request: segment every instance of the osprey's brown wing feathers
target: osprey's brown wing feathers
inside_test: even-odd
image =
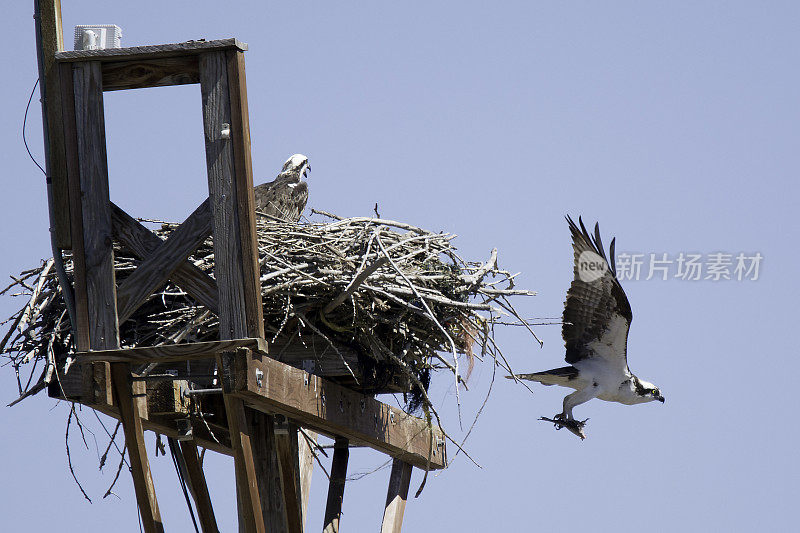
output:
[[[296,177],[282,175],[271,182],[254,187],[255,205],[257,210],[266,214],[286,221],[295,222],[299,221],[308,199],[308,188],[306,183]]]
[[[573,241],[574,259],[574,279],[568,291],[563,316],[562,334],[566,348],[566,361],[571,364],[590,357],[600,357],[611,359],[627,367],[626,348],[628,329],[632,320],[632,311],[628,300],[616,276],[613,240],[610,248],[611,260],[605,255],[597,224],[592,237],[579,218],[580,227],[569,217],[567,217]],[[602,275],[593,280],[582,279],[579,270],[579,260],[583,252],[592,252],[604,260],[607,267]]]

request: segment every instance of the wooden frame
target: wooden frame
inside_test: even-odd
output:
[[[219,413],[225,420],[215,422],[216,442],[199,425],[191,442],[181,442],[181,456],[204,531],[216,531],[216,524],[196,445],[234,456],[240,525],[246,532],[303,531],[310,473],[299,461],[299,449],[309,447],[298,442],[298,425],[335,438],[337,443],[326,517],[326,531],[338,531],[349,445],[365,445],[394,457],[399,474],[393,472],[386,515],[398,532],[412,465],[428,471],[446,466],[444,436],[440,429],[367,396],[295,367],[312,362],[315,371],[337,376],[346,365],[322,363],[318,353],[287,344],[270,346],[264,338],[255,217],[243,43],[233,39],[105,50],[61,52],[62,42],[50,39],[45,51],[49,59],[45,83],[56,91],[57,109],[47,115],[48,124],[58,126],[51,144],[64,156],[53,158],[64,202],[57,207],[56,226],[62,247],[72,249],[76,303],[76,356],[81,373],[77,388],[70,386],[66,396],[122,420],[143,527],[148,532],[164,531],[143,438],[144,428],[175,437],[178,432],[170,415],[188,416],[185,411],[149,413],[144,382],[132,380],[131,365],[196,360],[216,361],[223,382]],[[162,240],[109,200],[103,100],[103,91],[186,84],[200,83],[210,196],[166,240]],[[118,327],[167,280],[173,281],[220,318],[220,341],[128,349],[120,349]],[[118,287],[114,274],[112,237],[118,240],[142,261]],[[214,279],[186,260],[209,235],[213,236],[215,260]],[[47,24],[61,32],[59,1],[38,0],[50,6]],[[269,358],[270,349],[286,363]],[[357,355],[347,351],[344,356],[355,362]],[[180,385],[175,385],[175,396],[180,399]]]

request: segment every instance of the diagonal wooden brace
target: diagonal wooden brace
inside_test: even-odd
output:
[[[412,470],[411,465],[399,459],[394,459],[391,472],[382,526],[381,533],[400,533],[401,531],[404,514],[408,493]]]
[[[256,473],[256,464],[254,459],[253,442],[253,428],[247,419],[244,403],[241,399],[224,392],[223,397],[228,423],[234,460],[237,494],[240,506],[240,524],[246,533],[262,533],[266,531]],[[225,369],[230,367],[236,358],[245,356],[247,349],[240,349],[235,352],[223,352],[217,358],[217,364],[223,373],[223,390],[229,389],[230,384],[226,382]]]
[[[338,533],[341,515],[349,454],[349,440],[338,436],[335,441],[334,452],[332,463],[326,507],[325,514],[323,533]]]
[[[117,291],[119,324],[121,324],[135,312],[159,286],[163,285],[194,250],[212,233],[212,219],[208,200],[206,200],[148,257],[141,264],[120,286]]]
[[[139,258],[144,260],[154,254],[165,242],[155,235],[151,231],[112,202],[111,204],[114,235],[119,241]],[[218,305],[218,288],[215,280],[188,261],[183,261],[169,278],[178,285],[189,293],[195,300],[215,314],[219,314]]]
[[[164,528],[161,519],[148,459],[144,439],[142,423],[133,398],[130,379],[130,365],[123,363],[115,363],[110,366],[116,399],[123,428],[131,466],[131,472],[134,482],[134,487],[145,531],[149,533],[164,533]]]
[[[203,533],[217,533],[218,529],[204,473],[200,463],[196,443],[189,441],[182,441],[180,444],[180,451],[186,466],[188,486],[195,503]]]

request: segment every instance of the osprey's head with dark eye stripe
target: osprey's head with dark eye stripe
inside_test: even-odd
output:
[[[640,402],[635,403],[642,403],[657,400],[664,404],[665,399],[661,393],[660,389],[651,383],[645,381],[634,377],[633,384],[637,395],[641,398]]]
[[[303,178],[307,178],[307,175],[310,173],[311,169],[308,159],[305,155],[299,154],[294,154],[285,162],[281,171],[281,175],[292,175],[297,177],[298,181]]]
[[[658,388],[654,388],[653,390],[649,391],[649,394],[654,398],[652,399],[657,400],[664,404],[665,400],[665,399]]]

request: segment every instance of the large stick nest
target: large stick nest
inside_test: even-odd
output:
[[[260,219],[257,226],[265,329],[268,341],[323,339],[330,357],[339,357],[351,371],[351,385],[365,391],[378,391],[401,376],[408,384],[410,409],[429,404],[426,393],[432,370],[447,370],[459,384],[468,377],[474,360],[488,354],[493,362],[509,370],[493,338],[493,326],[502,320],[525,325],[507,298],[534,293],[514,288],[514,275],[498,267],[495,249],[486,262],[468,262],[459,257],[451,242],[456,235],[430,232],[408,224],[373,218],[340,218],[320,212],[334,221],[325,223],[297,224]],[[0,352],[16,371],[21,397],[39,391],[53,379],[55,364],[69,364],[74,340],[51,259],[40,266],[23,272],[4,293],[14,289],[27,303],[5,323],[8,329],[0,344]],[[218,339],[218,317],[197,303],[179,287],[169,282],[120,326],[120,340],[123,347],[147,346]],[[119,283],[141,262],[131,252],[115,244],[115,271]],[[192,255],[191,262],[213,277],[213,247],[210,238]],[[153,233],[164,239],[176,228],[175,224],[162,223]],[[358,368],[349,368],[342,352],[358,353]],[[71,263],[67,257],[67,272],[71,277]]]

